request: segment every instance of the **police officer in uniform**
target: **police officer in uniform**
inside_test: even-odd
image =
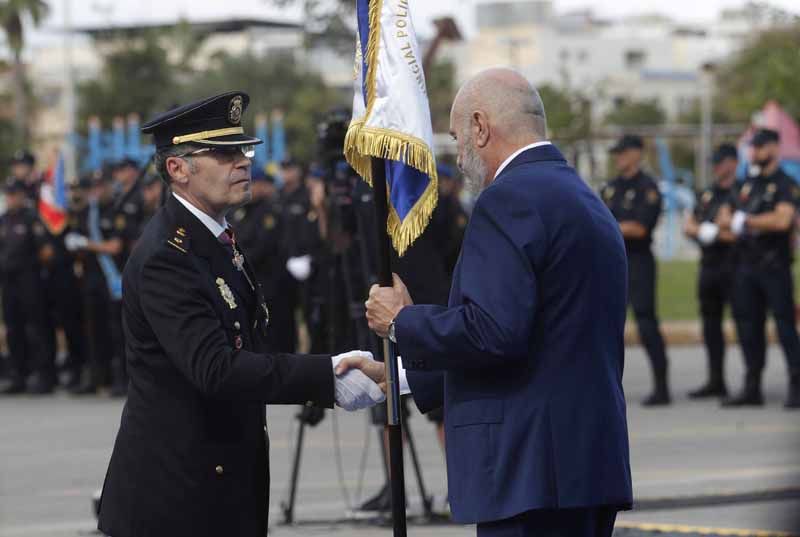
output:
[[[230,92],[169,111],[143,126],[143,131],[155,135],[156,167],[174,191],[149,223],[124,272],[124,316],[131,385],[100,500],[99,530],[115,537],[221,536],[264,537],[268,529],[269,483],[268,444],[265,403],[333,405],[334,400],[349,409],[359,409],[380,399],[380,389],[363,375],[334,377],[333,369],[343,357],[290,355],[271,352],[263,343],[269,329],[269,310],[252,266],[237,245],[235,231],[227,225],[226,214],[249,200],[252,145],[261,141],[246,135],[240,121],[250,98],[242,92]]]
[[[125,256],[125,242],[128,237],[128,222],[125,213],[118,210],[115,203],[112,179],[108,172],[93,175],[89,205],[86,209],[78,232],[68,234],[64,241],[68,250],[81,253],[84,260],[83,275],[86,296],[89,333],[91,373],[85,381],[74,393],[79,394],[95,394],[101,386],[110,384],[113,396],[123,396],[128,388],[124,367],[124,345],[121,322],[121,274]]]
[[[795,324],[795,307],[791,266],[793,258],[792,249],[792,234],[800,193],[797,184],[780,168],[779,151],[779,135],[775,130],[761,129],[752,138],[752,163],[750,175],[740,190],[737,209],[730,222],[730,229],[738,237],[739,263],[736,274],[733,305],[739,339],[745,356],[746,370],[744,388],[740,394],[723,402],[724,406],[760,406],[764,403],[761,388],[761,379],[766,357],[765,321],[767,308],[771,310],[786,360],[789,377],[789,393],[785,407],[793,409],[800,408],[800,341]]]
[[[29,150],[19,150],[13,155],[10,166],[11,178],[23,182],[28,206],[35,208],[39,197],[39,190],[41,182],[41,175],[35,170],[36,158]]]
[[[121,265],[123,267],[137,240],[139,231],[143,228],[142,221],[144,217],[143,210],[143,203],[142,186],[139,182],[140,169],[137,161],[131,158],[125,158],[112,166],[112,176],[117,193],[115,201],[115,212],[123,215],[126,224],[123,239],[123,252],[120,257]]]
[[[724,364],[725,344],[722,326],[724,305],[729,301],[735,267],[734,235],[728,230],[721,229],[720,225],[730,219],[735,202],[735,188],[738,153],[736,147],[730,144],[722,144],[715,151],[712,160],[715,183],[699,195],[694,212],[687,220],[684,230],[688,237],[697,241],[702,250],[702,255],[698,283],[698,293],[704,338],[708,359],[708,378],[705,384],[689,393],[689,398],[726,397],[728,393],[724,377]]]
[[[668,362],[663,339],[656,314],[656,263],[651,249],[652,235],[661,212],[662,200],[655,180],[641,170],[644,143],[639,136],[626,135],[611,149],[619,176],[605,185],[601,191],[601,196],[619,223],[624,239],[628,259],[629,299],[635,315],[641,340],[650,359],[654,380],[654,391],[641,403],[645,406],[655,406],[668,405],[671,401],[668,385]]]
[[[44,295],[42,286],[40,256],[46,232],[34,211],[27,207],[27,196],[26,183],[12,177],[5,186],[7,211],[0,219],[0,275],[2,286],[3,316],[5,323],[8,346],[11,384],[3,389],[4,394],[18,394],[27,391],[37,394],[45,394],[53,391],[56,379],[53,347],[49,347],[49,339],[43,336],[47,327]],[[26,386],[29,376],[32,376],[30,385]]]

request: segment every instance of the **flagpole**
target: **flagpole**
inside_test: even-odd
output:
[[[386,427],[389,439],[389,460],[394,537],[406,537],[406,508],[402,430],[400,403],[400,392],[396,345],[388,339],[383,339],[383,346],[387,385],[387,422]],[[385,160],[372,157],[372,184],[374,191],[378,244],[378,282],[381,287],[392,287],[393,282],[391,269],[390,240],[387,230],[388,216],[388,198],[387,193]]]

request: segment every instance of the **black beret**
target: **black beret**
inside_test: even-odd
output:
[[[729,158],[738,159],[738,152],[737,148],[733,144],[727,143],[723,143],[718,146],[715,150],[712,157],[712,163],[716,165],[720,163]]]
[[[35,158],[33,154],[27,150],[17,150],[14,154],[11,160],[11,164],[26,164],[32,166],[35,164]]]
[[[779,134],[776,130],[769,129],[763,128],[765,129],[760,129],[756,132],[751,141],[751,145],[756,147],[760,147],[768,143],[775,143],[779,142],[780,138]]]
[[[164,149],[176,145],[189,142],[203,146],[257,145],[263,142],[259,139],[245,135],[241,124],[243,115],[249,103],[249,97],[245,92],[231,91],[167,111],[143,125],[142,132],[153,135],[157,149]]]
[[[622,152],[628,149],[643,149],[644,145],[642,138],[637,135],[625,134],[610,150],[611,153],[617,153]]]

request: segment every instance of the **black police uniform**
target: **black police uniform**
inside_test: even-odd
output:
[[[35,378],[32,391],[46,393],[52,390],[55,380],[54,349],[49,345],[50,340],[44,336],[47,322],[39,256],[46,232],[36,213],[27,207],[8,211],[0,217],[0,273],[3,295],[3,316],[6,327],[6,336],[9,349],[9,360],[11,384],[5,391],[10,394],[24,391],[27,378],[32,372]]]
[[[791,269],[792,259],[792,232],[771,233],[746,231],[737,242],[739,262],[736,273],[733,303],[738,335],[746,360],[746,372],[744,392],[737,398],[730,400],[727,404],[762,404],[761,379],[766,357],[766,345],[765,326],[767,307],[772,311],[780,342],[783,348],[790,378],[790,401],[800,407],[800,341],[795,325],[795,307]],[[738,209],[751,215],[773,212],[779,203],[790,203],[797,208],[800,191],[794,181],[779,168],[775,173],[767,177],[750,178],[741,187],[738,198]]]
[[[51,247],[52,257],[42,265],[43,284],[45,295],[48,326],[44,336],[50,338],[49,347],[56,349],[56,328],[61,327],[64,333],[68,354],[63,368],[68,372],[67,388],[74,389],[79,385],[87,354],[83,320],[84,316],[82,304],[83,299],[80,286],[75,271],[75,256],[66,249],[64,239],[66,234],[74,230],[69,227],[73,219],[68,217],[68,226],[59,234],[47,232],[43,240]]]
[[[83,261],[83,289],[85,294],[90,363],[90,374],[86,383],[77,390],[80,393],[94,393],[101,386],[112,384],[116,394],[122,394],[127,383],[124,366],[124,340],[121,315],[121,301],[113,298],[109,289],[106,276],[101,266],[98,255],[90,252],[84,252]],[[117,210],[113,200],[99,204],[99,230],[103,241],[119,239],[125,243],[128,231],[128,226],[125,214]],[[84,219],[80,223],[81,233],[91,239],[88,218],[89,212],[87,208],[82,214]],[[121,275],[126,254],[124,250],[119,254],[110,258]]]
[[[701,245],[702,253],[697,287],[705,346],[707,351],[709,373],[707,385],[691,393],[692,397],[721,396],[728,394],[724,378],[724,364],[725,344],[722,325],[724,305],[729,302],[735,268],[735,249],[733,244],[717,240],[709,245]],[[725,188],[716,185],[703,191],[698,197],[694,212],[695,221],[699,224],[706,222],[714,222],[721,208],[725,207],[732,209],[735,205],[736,190],[732,187]]]
[[[636,221],[647,229],[647,235],[641,239],[625,239],[625,245],[628,258],[629,302],[633,309],[637,322],[640,338],[650,359],[655,383],[654,396],[669,400],[668,379],[667,381],[668,363],[664,343],[656,313],[656,264],[651,248],[652,234],[661,212],[662,200],[656,183],[652,177],[640,171],[631,178],[618,177],[602,188],[601,195],[617,221]]]
[[[285,352],[290,353],[296,351],[296,337],[297,331],[294,314],[295,302],[291,299],[295,296],[285,292],[287,281],[290,288],[297,287],[290,280],[291,276],[286,269],[286,255],[283,249],[283,228],[279,206],[272,199],[261,199],[253,202],[235,211],[230,220],[237,231],[237,240],[243,252],[253,266],[259,280],[262,284],[267,302],[270,306],[270,320],[269,347],[276,352]]]
[[[99,530],[114,537],[211,536],[263,537],[268,529],[269,471],[265,403],[314,404],[331,408],[334,400],[334,380],[330,356],[304,356],[269,353],[265,346],[266,310],[252,265],[245,259],[242,272],[234,265],[234,253],[172,195],[165,205],[150,222],[124,270],[123,297],[130,388],[100,501]],[[212,148],[216,142],[229,145],[257,143],[238,129],[248,96],[237,91],[174,110],[145,125],[144,132],[153,132],[159,150],[196,131],[204,132],[195,142]]]

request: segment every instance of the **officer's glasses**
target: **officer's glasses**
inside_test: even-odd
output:
[[[228,147],[207,147],[176,156],[180,158],[207,153],[221,163],[229,163],[234,161],[241,155],[251,160],[255,155],[255,146],[251,145],[240,145]]]

